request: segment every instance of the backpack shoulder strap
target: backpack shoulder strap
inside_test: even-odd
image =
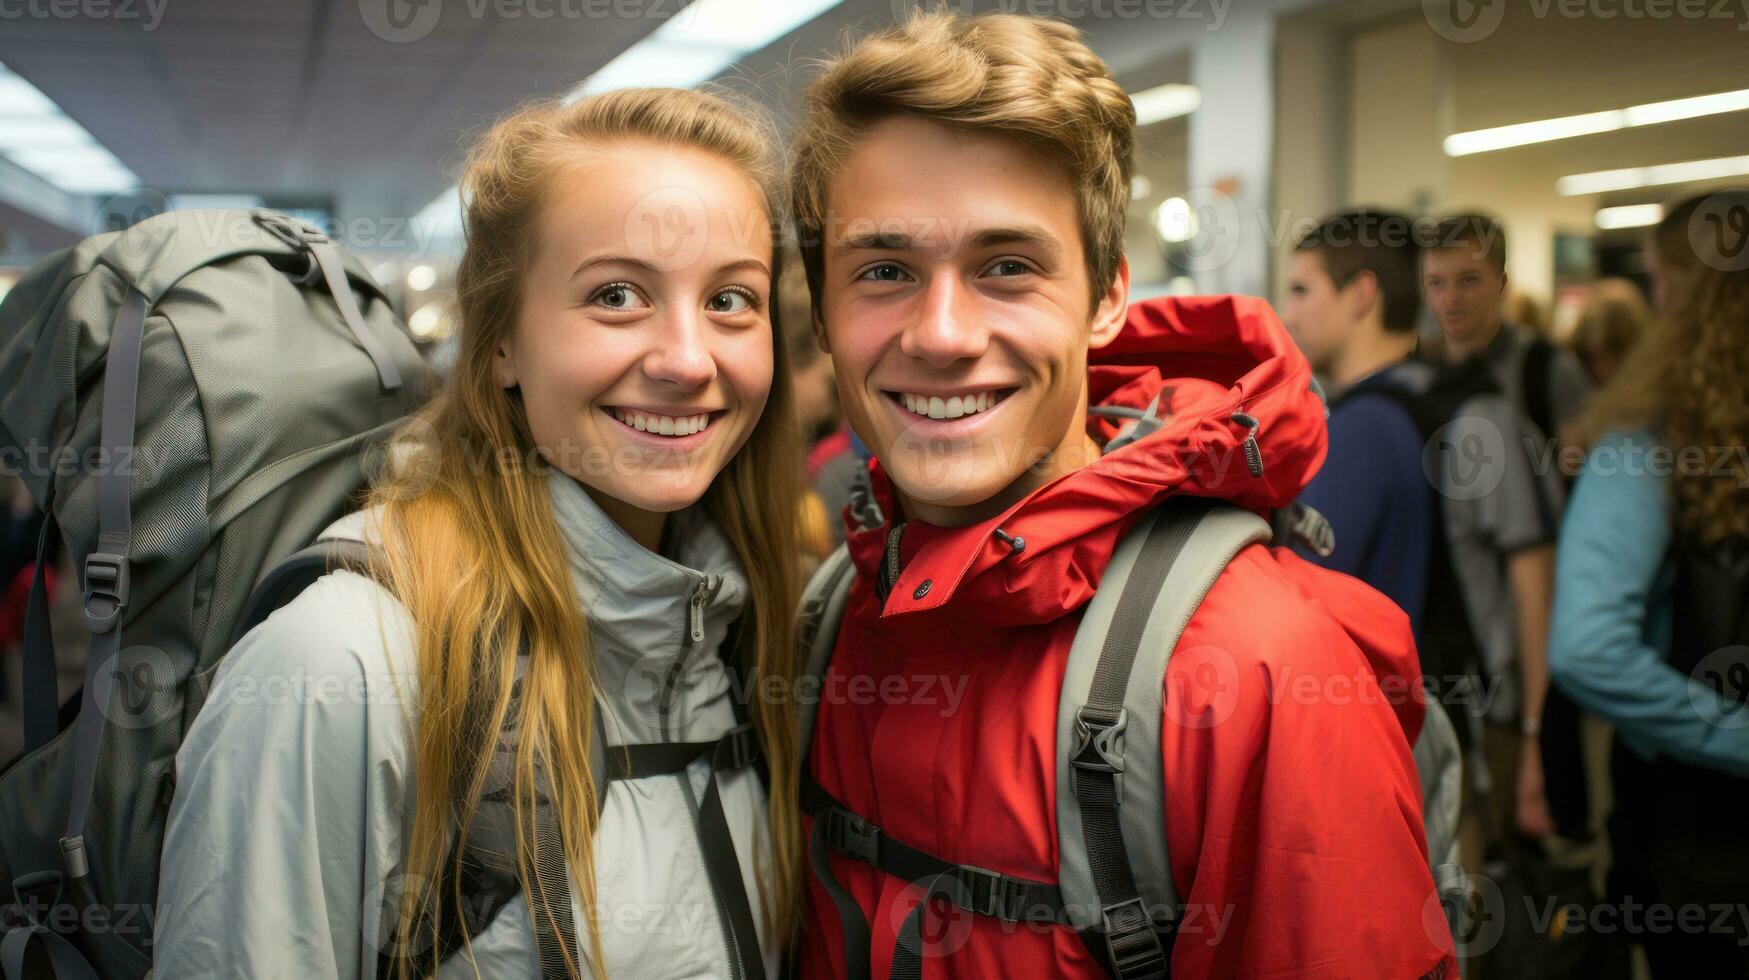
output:
[[[1521,381],[1526,413],[1545,437],[1552,438],[1558,435],[1552,398],[1552,372],[1554,368],[1555,346],[1547,340],[1539,337],[1531,341],[1526,350],[1522,365]]]
[[[1193,613],[1228,562],[1246,545],[1271,539],[1269,523],[1247,510],[1208,500],[1175,497],[1149,515],[1120,543],[1076,633],[1061,691],[1057,727],[1058,762],[1056,811],[1059,841],[1059,886],[1070,919],[1114,977],[1163,976],[1169,968],[1171,939],[1178,904],[1164,832],[1165,790],[1160,744],[1168,659]]]
[[[824,561],[814,573],[804,590],[797,612],[796,636],[804,662],[802,677],[808,678],[817,692],[828,669],[854,577],[854,567],[846,545],[840,544]],[[818,697],[798,698],[798,744],[805,768],[818,706]]]

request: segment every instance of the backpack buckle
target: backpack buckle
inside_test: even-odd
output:
[[[729,756],[727,764],[715,768],[735,770],[748,766],[758,757],[759,748],[752,723],[738,726],[725,735],[723,740],[726,744]]]
[[[1119,708],[1115,716],[1091,706],[1082,706],[1076,714],[1076,739],[1069,764],[1075,770],[1073,790],[1078,799],[1092,785],[1091,781],[1106,776],[1111,778],[1114,804],[1121,803],[1123,795],[1123,734],[1127,727],[1127,709]]]
[[[824,837],[827,844],[836,852],[861,861],[873,867],[878,867],[881,828],[857,814],[838,808],[832,808],[822,812],[820,819],[825,819]]]
[[[127,605],[130,587],[129,563],[125,555],[105,552],[92,552],[86,559],[84,571],[84,620],[87,627],[94,634],[107,633],[116,627]]]
[[[22,875],[13,880],[12,889],[15,906],[25,919],[39,926],[46,925],[47,915],[39,919],[37,911],[51,912],[62,904],[63,873],[53,870],[40,870]],[[47,895],[46,905],[42,899],[42,895]]]
[[[961,865],[958,869],[960,879],[967,889],[969,896],[963,908],[975,914],[996,918],[1003,921],[1020,921],[1021,906],[1024,899],[1022,887],[1017,881],[998,872],[969,865]]]
[[[1102,910],[1101,935],[1113,975],[1121,979],[1165,976],[1168,964],[1166,951],[1142,898],[1138,897],[1106,907]]]

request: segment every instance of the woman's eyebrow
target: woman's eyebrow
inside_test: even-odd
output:
[[[617,264],[633,266],[643,271],[654,272],[660,271],[653,264],[645,260],[628,255],[614,254],[602,254],[586,258],[578,265],[571,275],[571,279],[591,268],[606,264]]]

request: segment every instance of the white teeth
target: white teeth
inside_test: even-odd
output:
[[[611,412],[621,422],[638,430],[666,436],[680,437],[694,434],[707,428],[710,420],[709,414],[677,417],[649,414],[615,408]]]
[[[937,419],[951,420],[985,411],[997,403],[997,397],[994,393],[986,391],[974,395],[952,396],[945,398],[902,392],[897,393],[899,400],[907,410],[917,415]]]

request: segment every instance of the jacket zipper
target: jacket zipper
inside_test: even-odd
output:
[[[902,538],[906,523],[902,522],[892,527],[887,534],[883,559],[876,582],[876,590],[883,607],[901,571],[900,560]]]
[[[702,645],[705,639],[704,609],[721,583],[708,576],[696,585],[689,595],[681,654],[666,674],[659,702],[659,736],[662,741],[669,741],[673,693],[680,674],[695,649]],[[711,889],[712,904],[717,914],[732,977],[736,980],[742,980],[740,942],[713,885]],[[705,845],[701,831],[698,801],[692,786],[689,771],[684,770],[676,774],[682,786],[695,836],[702,850]],[[714,771],[709,778],[716,779]]]
[[[659,740],[669,742],[674,688],[694,648],[702,644],[705,638],[704,609],[717,586],[711,580],[710,576],[698,582],[688,597],[688,607],[681,652],[665,675],[658,702],[659,716]]]

